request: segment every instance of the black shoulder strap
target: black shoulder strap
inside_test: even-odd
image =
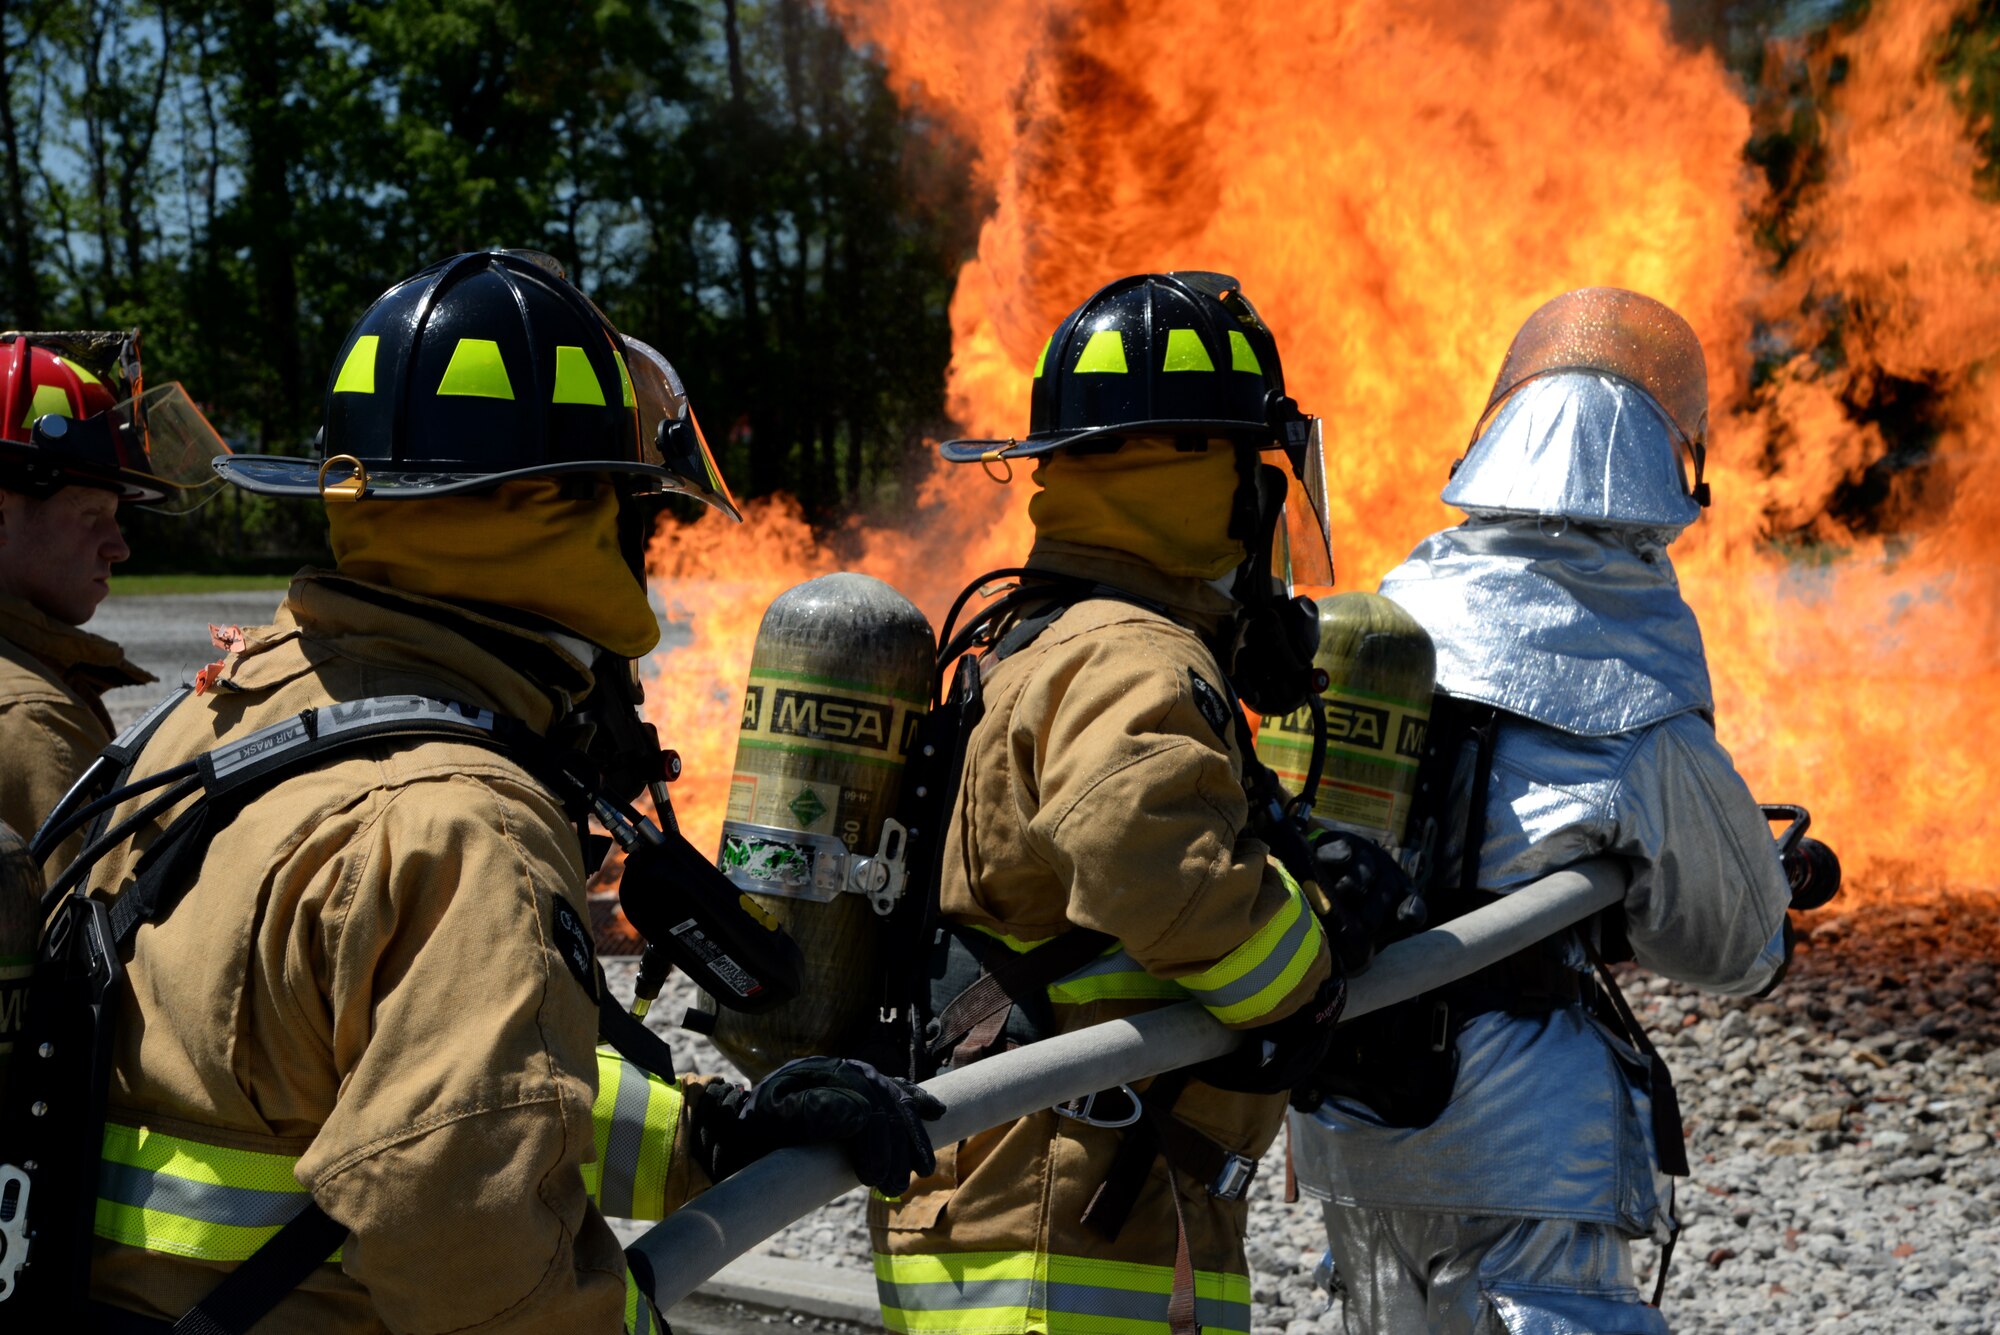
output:
[[[192,777],[198,794],[192,804],[172,820],[141,859],[135,881],[112,901],[112,926],[119,949],[126,947],[140,924],[162,918],[185,887],[184,868],[205,847],[216,811],[232,814],[283,778],[359,747],[384,741],[441,738],[487,747],[521,760],[546,783],[552,769],[537,753],[534,736],[524,725],[488,710],[419,696],[371,697],[308,710],[197,757]],[[81,884],[96,861],[149,813],[145,810],[98,837],[50,888],[56,895]],[[186,794],[178,787],[167,791],[177,799]]]
[[[343,1244],[350,1231],[326,1214],[316,1203],[309,1203],[260,1248],[219,1281],[201,1300],[172,1323],[94,1301],[84,1304],[89,1329],[107,1335],[246,1335],[318,1266],[328,1261]]]
[[[49,813],[31,839],[31,855],[38,863],[45,860],[74,827],[89,817],[81,810],[87,802],[97,813],[97,821],[89,832],[94,840],[111,807],[101,802],[91,803],[92,794],[107,788],[116,791],[128,782],[137,757],[175,706],[189,695],[193,688],[185,686],[168,694],[107,745]]]
[[[268,1241],[220,1281],[206,1296],[179,1318],[171,1328],[175,1335],[244,1335],[342,1245],[350,1230],[326,1214],[316,1203],[310,1203]]]

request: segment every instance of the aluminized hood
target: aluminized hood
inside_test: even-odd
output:
[[[1465,524],[1427,537],[1381,584],[1381,591],[1411,612],[1432,636],[1438,653],[1438,687],[1579,736],[1612,736],[1691,710],[1713,715],[1713,700],[1699,625],[1680,593],[1675,572],[1657,536],[1592,530],[1556,521],[1514,519]]]

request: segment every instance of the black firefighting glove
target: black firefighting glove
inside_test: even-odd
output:
[[[1325,835],[1313,845],[1317,880],[1331,902],[1331,910],[1321,920],[1343,972],[1352,977],[1365,971],[1381,947],[1422,929],[1428,910],[1392,854],[1363,836],[1338,832]]]
[[[1193,1068],[1193,1076],[1220,1089],[1260,1094],[1290,1092],[1296,1087],[1313,1083],[1313,1076],[1325,1059],[1346,1000],[1346,981],[1337,966],[1305,1005],[1277,1022],[1244,1031],[1243,1040],[1234,1051]]]
[[[750,1090],[710,1085],[690,1115],[694,1154],[713,1181],[720,1181],[776,1148],[836,1142],[846,1152],[860,1182],[894,1196],[906,1188],[913,1172],[922,1177],[936,1170],[935,1155],[923,1123],[943,1115],[944,1104],[910,1082],[882,1075],[864,1061],[814,1056],[789,1062]]]

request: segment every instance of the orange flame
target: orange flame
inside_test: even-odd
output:
[[[1703,334],[1711,374],[1713,511],[1675,547],[1684,586],[1707,631],[1722,736],[1760,796],[1807,803],[1854,878],[1875,892],[1996,883],[2000,832],[1992,818],[1996,633],[2000,499],[1982,462],[2000,428],[2000,395],[1982,365],[2000,343],[2000,211],[1975,193],[1977,154],[1928,61],[1948,4],[1883,5],[1842,43],[1852,74],[1829,100],[1829,172],[1806,206],[1804,240],[1780,282],[1754,246],[1748,216],[1766,200],[1742,156],[1751,114],[1713,55],[1674,44],[1657,0],[1528,0],[1504,7],[1371,0],[1335,6],[1137,6],[1115,0],[998,0],[970,8],[937,0],[833,0],[856,39],[880,48],[899,87],[970,139],[997,203],[952,300],[951,412],[970,434],[1006,436],[1026,429],[1028,368],[1058,318],[1106,280],[1135,271],[1202,267],[1236,274],[1278,335],[1290,392],[1327,421],[1342,586],[1369,587],[1425,534],[1458,518],[1435,499],[1515,328],[1545,298],[1580,285],[1623,285],[1666,300]],[[691,839],[713,847],[734,750],[737,702],[763,607],[786,586],[839,567],[885,577],[936,617],[966,578],[1026,554],[1026,486],[936,465],[912,511],[816,539],[788,500],[753,505],[742,528],[711,518],[661,529],[652,566],[692,642],[663,655],[653,714],[688,763],[677,796]],[[1842,396],[1883,371],[1937,387],[1949,421],[1924,484],[1892,496],[1883,533],[1852,533],[1828,512],[1828,499],[1890,447],[1878,428],[1854,421]],[[1749,344],[1756,321],[1784,317],[1803,331],[1827,295],[1845,296],[1854,317],[1845,369],[1827,373],[1803,358],[1753,390]],[[1810,523],[1830,561],[1801,561],[1767,536]]]

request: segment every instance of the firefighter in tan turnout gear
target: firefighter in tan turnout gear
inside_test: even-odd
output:
[[[338,569],[300,573],[272,625],[252,630],[147,739],[131,774],[142,785],[207,752],[213,787],[294,736],[405,716],[438,716],[524,740],[515,750],[433,736],[367,742],[300,766],[175,845],[173,811],[144,813],[153,793],[135,793],[111,815],[114,844],[88,873],[114,935],[162,862],[183,862],[125,947],[87,1271],[92,1329],[242,1331],[275,1301],[265,1328],[291,1332],[648,1331],[658,1322],[603,1216],[654,1217],[778,1144],[841,1139],[865,1181],[893,1190],[930,1164],[921,1097],[857,1064],[814,1060],[783,1069],[755,1090],[662,1077],[597,1046],[619,1038],[603,995],[584,922],[586,862],[567,794],[534,758],[657,642],[637,555],[648,529],[638,494],[675,491],[735,512],[671,370],[646,346],[623,338],[544,257],[492,251],[447,259],[390,288],[346,339],[327,393],[322,462],[237,455],[221,465],[229,481],[266,494],[323,498]],[[596,714],[602,734],[626,696]]]
[[[1193,999],[1249,1038],[1230,1059],[1023,1118],[940,1150],[938,1172],[870,1214],[884,1324],[898,1332],[1250,1330],[1244,1189],[1283,1116],[1284,1095],[1320,1058],[1344,996],[1310,883],[1304,887],[1254,833],[1245,772],[1257,769],[1237,699],[1264,711],[1293,709],[1311,691],[1316,622],[1284,586],[1285,549],[1307,582],[1331,582],[1314,424],[1285,396],[1275,341],[1231,279],[1201,272],[1128,277],[1103,289],[1060,324],[1034,367],[1032,433],[1023,441],[949,441],[945,458],[986,464],[1035,457],[1034,544],[1013,592],[945,646],[945,664],[970,645],[984,652],[961,664],[951,701],[975,697],[943,847],[940,904],[946,928],[932,992],[931,1059],[947,1065],[1174,1001]]]
[[[181,445],[206,437],[198,456],[164,447],[162,465],[149,458],[146,418],[133,412],[140,386],[136,334],[92,331],[54,334],[0,334],[0,818],[26,839],[111,737],[112,727],[101,698],[107,690],[154,681],[110,640],[81,630],[107,593],[110,568],[131,556],[116,518],[122,503],[174,509],[217,485],[205,461],[225,448],[175,384],[152,395],[167,436],[183,425],[193,429]],[[206,476],[198,489],[176,484],[172,459],[196,464]],[[79,844],[72,839],[62,851],[73,855]]]
[[[177,384],[153,392],[160,459],[148,450],[153,433],[142,407],[136,332],[0,333],[0,813],[0,844],[12,850],[28,839],[112,736],[102,696],[109,690],[154,681],[112,641],[81,629],[107,594],[110,569],[131,555],[117,518],[122,504],[176,509],[219,486],[206,461],[225,449]],[[24,1006],[39,919],[25,864],[15,876],[0,875],[0,1074],[4,1074]],[[57,866],[80,850],[80,837],[65,841],[50,862]],[[200,485],[181,484],[187,473]]]

